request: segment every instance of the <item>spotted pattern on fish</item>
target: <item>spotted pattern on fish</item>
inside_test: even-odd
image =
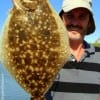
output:
[[[67,32],[60,19],[56,13],[52,8],[47,0],[20,0],[16,1],[14,0],[15,5],[14,6],[11,10],[8,16],[4,29],[3,36],[2,34],[1,51],[2,61],[5,66],[13,76],[16,80],[26,91],[32,95],[33,100],[42,100],[43,99],[43,95],[45,94],[52,84],[57,74],[64,64],[68,59],[70,52],[69,53],[69,48]]]

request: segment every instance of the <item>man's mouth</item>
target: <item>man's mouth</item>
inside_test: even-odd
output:
[[[80,26],[68,25],[66,26],[69,31],[77,31],[82,30],[82,27]]]

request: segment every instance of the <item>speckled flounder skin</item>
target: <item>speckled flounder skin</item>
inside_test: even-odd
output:
[[[1,54],[2,62],[15,79],[27,92],[31,94],[32,98],[30,99],[35,100],[44,100],[43,95],[45,94],[52,84],[56,75],[61,68],[68,59],[70,53],[69,50],[69,46],[67,33],[65,28],[61,20],[54,10],[52,8],[48,0],[14,0],[14,5],[12,9],[10,11],[7,18],[6,23],[5,23],[1,40]]]

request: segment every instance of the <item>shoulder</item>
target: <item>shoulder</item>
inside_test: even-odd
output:
[[[100,52],[100,47],[93,46],[93,45],[85,41],[84,40],[85,49],[89,52],[93,53],[94,52]]]
[[[95,47],[95,51],[97,52],[100,52],[100,47]]]

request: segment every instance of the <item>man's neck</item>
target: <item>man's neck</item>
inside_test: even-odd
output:
[[[83,41],[70,41],[70,44],[71,54],[75,56],[73,57],[75,57],[77,61],[80,61],[81,58],[84,53],[84,49],[85,51],[84,46],[84,45]]]

